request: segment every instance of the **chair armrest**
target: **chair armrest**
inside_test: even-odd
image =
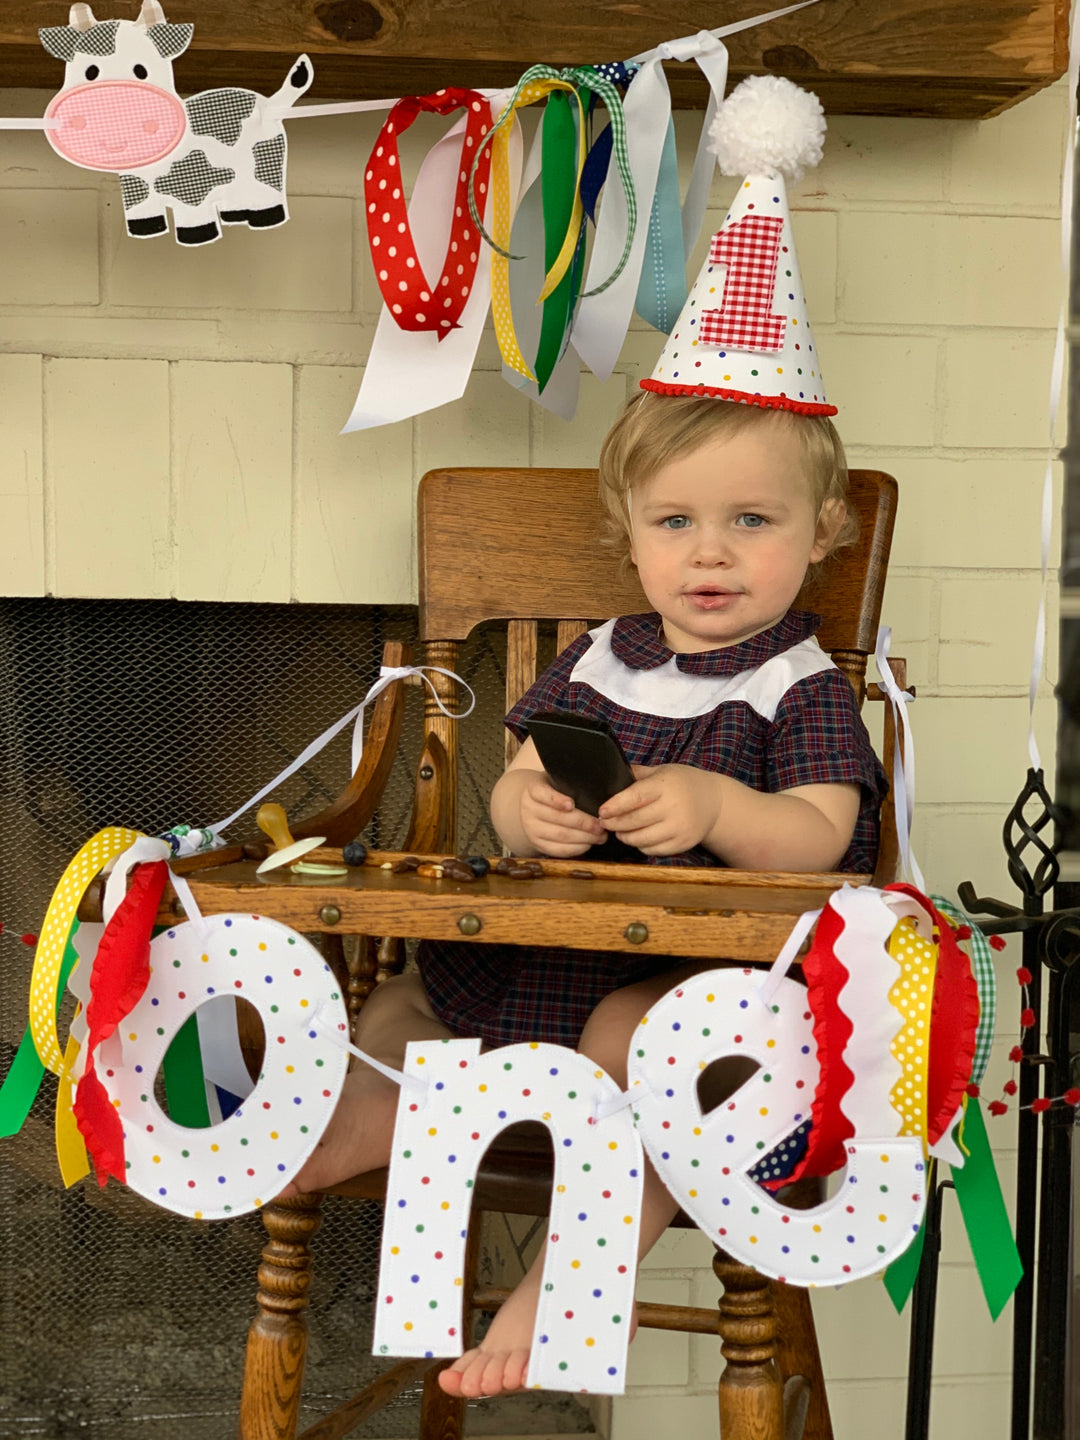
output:
[[[335,847],[347,844],[364,828],[379,805],[397,752],[403,719],[405,690],[402,680],[395,680],[375,700],[360,762],[341,795],[322,811],[293,825],[291,833],[297,839],[318,835],[325,836],[328,844]],[[410,647],[400,642],[387,642],[383,647],[382,665],[390,668],[408,665],[411,657]]]

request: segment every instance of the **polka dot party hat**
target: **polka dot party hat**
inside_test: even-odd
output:
[[[707,258],[651,376],[641,382],[642,388],[665,394],[700,395],[810,415],[835,415],[836,408],[827,402],[796,256],[784,177],[794,181],[821,158],[825,121],[818,97],[777,76],[754,76],[739,84],[720,108],[709,133],[723,173],[746,177],[721,228],[713,237]]]

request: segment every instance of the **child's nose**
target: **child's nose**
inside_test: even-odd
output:
[[[730,563],[732,552],[729,538],[720,530],[713,531],[706,529],[700,529],[696,537],[697,542],[694,555],[694,563],[701,566],[712,566]]]

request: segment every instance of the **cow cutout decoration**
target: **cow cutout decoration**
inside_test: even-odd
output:
[[[64,85],[46,109],[47,137],[56,153],[79,167],[119,174],[127,234],[140,239],[167,233],[169,210],[173,213],[176,241],[189,247],[219,240],[223,224],[268,230],[289,219],[285,187],[287,148],[283,119],[312,83],[312,68],[307,56],[302,54],[278,91],[269,97],[238,87],[207,90],[182,101],[176,92],[172,63],[191,43],[193,24],[168,23],[158,0],[144,0],[138,19],[97,21],[88,3],[72,5],[67,26],[45,27],[38,32],[48,53],[65,62]]]

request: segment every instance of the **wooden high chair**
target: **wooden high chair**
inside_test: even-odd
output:
[[[260,886],[239,848],[197,861],[190,879],[204,913],[251,908],[324,938],[330,962],[342,965],[341,933],[367,936],[349,967],[347,987],[354,1016],[368,993],[404,962],[400,935],[631,950],[771,963],[797,916],[853,877],[593,864],[594,880],[572,877],[581,861],[543,860],[544,878],[527,882],[494,875],[472,885],[383,871],[381,853],[337,883],[275,873],[275,884]],[[431,471],[421,482],[419,501],[420,630],[425,662],[455,670],[461,644],[479,623],[507,619],[506,709],[524,693],[537,674],[538,622],[556,621],[559,650],[595,621],[649,609],[632,570],[625,574],[597,544],[599,517],[594,470],[465,470]],[[720,1334],[726,1365],[718,1384],[722,1440],[832,1440],[808,1293],[769,1281],[718,1251],[713,1267],[724,1288],[717,1311],[641,1304],[641,1325]],[[308,1242],[319,1226],[317,1195],[266,1205],[262,1213],[270,1238],[259,1273],[258,1311],[249,1338],[240,1421],[240,1440],[291,1440],[296,1433],[306,1340],[304,1319],[311,1268]],[[859,543],[827,561],[821,581],[798,603],[825,616],[818,636],[861,699],[883,697],[865,682],[866,659],[874,647],[896,504],[896,484],[887,474],[859,470],[851,476],[852,499],[862,521]],[[546,1215],[551,1155],[545,1127],[537,1124],[502,1136],[482,1164],[475,1191],[466,1288],[466,1336],[475,1310],[496,1308],[504,1294],[476,1288],[477,1217],[485,1208],[529,1215]],[[458,729],[425,692],[426,736],[419,764],[408,852],[438,856],[454,853]],[[443,1395],[435,1376],[445,1362],[405,1359],[356,1397],[302,1433],[306,1440],[337,1440],[423,1375],[421,1440],[458,1440],[466,1405]],[[387,691],[375,713],[364,752],[366,778],[354,777],[347,800],[293,830],[343,843],[375,805],[396,739],[402,697]],[[877,884],[894,878],[896,847],[892,815],[884,814]],[[334,1186],[334,1194],[382,1198],[385,1171]],[[437,673],[434,682],[449,711],[461,708],[461,691]],[[886,752],[894,739],[886,706]],[[902,686],[904,662],[893,662]]]

